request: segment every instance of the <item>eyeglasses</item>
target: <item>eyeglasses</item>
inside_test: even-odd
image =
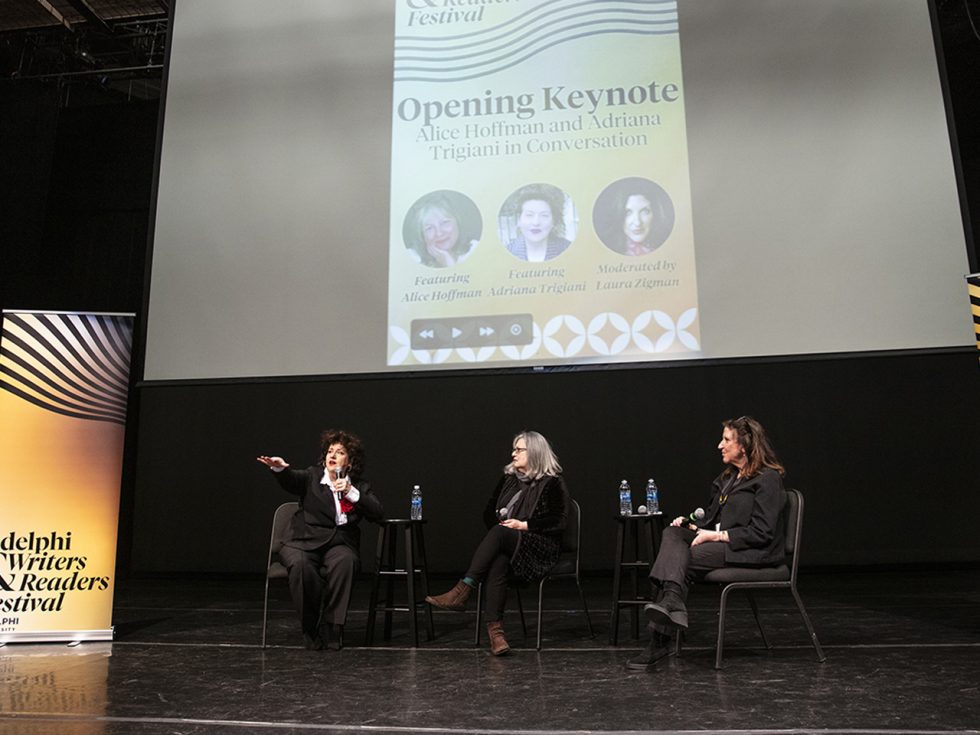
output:
[[[512,452],[526,452],[528,448],[524,447],[514,447]]]

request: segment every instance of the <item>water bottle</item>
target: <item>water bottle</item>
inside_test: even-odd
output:
[[[646,490],[646,500],[647,512],[651,514],[660,513],[659,502],[659,493],[657,485],[654,479],[650,478],[647,483]]]
[[[632,500],[631,489],[628,481],[624,479],[621,482],[619,488],[619,497],[620,515],[627,516],[632,515]]]
[[[411,499],[411,509],[410,516],[412,520],[422,520],[422,493],[419,485],[414,485],[413,487]]]

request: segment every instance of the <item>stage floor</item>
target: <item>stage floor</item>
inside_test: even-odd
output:
[[[970,570],[936,572],[869,571],[803,574],[799,588],[828,660],[820,665],[788,593],[765,593],[758,598],[773,650],[763,648],[744,596],[732,595],[723,671],[713,670],[718,592],[714,587],[696,587],[690,598],[691,630],[681,656],[668,658],[652,672],[629,672],[623,664],[646,643],[632,638],[627,617],[622,621],[619,646],[608,645],[611,578],[587,578],[587,597],[597,635],[591,640],[572,583],[557,583],[546,593],[544,651],[534,650],[534,600],[524,592],[530,635],[523,642],[517,612],[509,613],[504,625],[514,651],[498,659],[473,646],[475,613],[435,613],[436,640],[410,647],[406,613],[395,613],[392,641],[382,644],[380,620],[374,646],[364,647],[367,582],[359,582],[342,652],[304,650],[283,582],[274,587],[267,649],[260,648],[263,580],[132,580],[119,587],[114,614],[116,641],[75,646],[13,644],[0,649],[0,734],[263,735],[294,733],[614,733],[637,732],[793,733],[980,733],[980,571]],[[432,583],[438,593],[454,581],[440,578]]]

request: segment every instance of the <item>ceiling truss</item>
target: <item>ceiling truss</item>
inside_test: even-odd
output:
[[[65,88],[81,84],[103,90],[108,94],[147,99],[159,97],[168,25],[169,0],[4,0],[0,5],[0,81],[31,80],[53,82]]]

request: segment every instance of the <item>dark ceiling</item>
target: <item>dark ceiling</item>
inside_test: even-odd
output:
[[[159,96],[168,24],[169,0],[1,0],[0,5],[0,79],[26,79],[51,80],[67,90],[73,85],[96,86],[111,94],[150,100]]]

